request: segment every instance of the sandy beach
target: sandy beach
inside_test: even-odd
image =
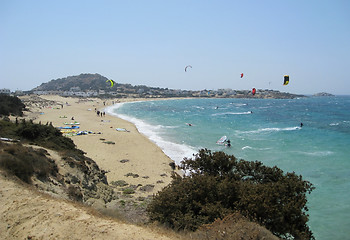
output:
[[[31,119],[35,122],[44,124],[51,122],[55,127],[68,126],[63,123],[79,122],[79,130],[94,132],[86,135],[70,136],[78,148],[86,152],[86,156],[91,158],[98,164],[100,168],[106,171],[108,182],[123,180],[131,185],[150,186],[147,191],[136,191],[133,197],[146,197],[155,193],[170,183],[172,170],[170,166],[171,159],[166,156],[159,147],[137,131],[134,125],[124,120],[108,115],[98,117],[96,111],[112,105],[112,101],[104,102],[98,99],[91,99],[65,98],[57,96],[39,96],[44,99],[49,100],[44,102],[38,97],[37,101],[31,97],[27,105],[30,110],[25,117]],[[45,194],[41,194],[36,189],[11,178],[5,172],[0,172],[0,181],[1,185],[0,196],[1,205],[0,210],[0,238],[5,239],[179,239],[175,235],[153,227],[144,227],[126,223],[102,216],[93,209],[83,205],[62,199],[53,198]],[[134,101],[143,99],[123,99],[123,101]],[[123,128],[128,131],[117,131],[116,128]],[[114,142],[114,144],[109,144],[105,142]]]
[[[100,168],[106,171],[108,182],[123,180],[132,185],[154,185],[153,191],[144,192],[136,192],[136,196],[139,195],[145,196],[154,194],[170,183],[172,170],[169,165],[172,161],[169,157],[165,155],[159,147],[139,132],[133,124],[117,117],[108,115],[97,115],[97,111],[103,112],[104,108],[108,107],[117,102],[140,101],[146,99],[133,99],[111,100],[105,101],[98,99],[65,98],[53,95],[40,96],[40,97],[51,101],[51,104],[43,107],[36,106],[31,108],[32,113],[30,117],[34,119],[34,122],[45,124],[47,122],[52,122],[53,126],[58,127],[68,126],[63,123],[79,123],[77,131],[89,131],[93,133],[85,135],[70,136],[78,148],[86,152],[86,156],[91,158],[98,164]],[[117,131],[116,128],[128,130],[126,131]]]

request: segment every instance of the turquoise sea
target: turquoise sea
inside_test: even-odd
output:
[[[106,109],[109,113],[125,119],[135,124],[140,132],[156,143],[173,160],[178,163],[185,157],[190,157],[200,149],[205,148],[215,151],[222,151],[240,158],[253,161],[258,160],[269,166],[277,166],[286,172],[295,172],[312,183],[316,188],[308,197],[308,203],[310,219],[309,224],[317,240],[340,239],[349,239],[350,231],[350,96],[338,96],[334,97],[314,97],[295,99],[193,99],[139,102],[120,104]],[[230,139],[232,144],[230,148],[216,144],[217,139],[225,135]],[[299,127],[302,121],[304,127]]]

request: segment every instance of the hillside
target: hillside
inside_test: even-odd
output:
[[[147,228],[125,223],[119,220],[103,217],[92,209],[83,206],[69,201],[51,197],[40,193],[28,186],[13,179],[0,171],[0,182],[1,186],[0,193],[0,199],[1,203],[0,210],[0,238],[3,239],[97,239],[147,239],[151,240],[156,239],[180,239],[178,237],[163,234],[156,229]]]
[[[108,90],[110,87],[109,79],[101,75],[96,73],[97,74],[81,74],[77,76],[69,76],[64,78],[60,78],[55,80],[52,80],[46,83],[43,83],[39,86],[33,89],[33,91],[51,91],[55,90],[62,91],[68,91],[73,87],[79,87],[81,91],[96,90]]]

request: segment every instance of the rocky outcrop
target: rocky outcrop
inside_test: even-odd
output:
[[[148,219],[145,209],[147,204],[151,197],[143,197],[133,198],[133,192],[127,190],[140,188],[140,191],[148,191],[153,189],[152,186],[132,186],[125,182],[121,185],[114,182],[108,184],[106,172],[98,167],[95,161],[87,157],[72,153],[67,153],[63,154],[50,150],[39,147],[34,148],[40,148],[40,152],[44,152],[50,162],[54,163],[57,167],[55,173],[50,175],[45,178],[41,178],[34,175],[32,178],[33,185],[40,191],[58,198],[68,199],[81,202],[93,208],[103,214],[113,217],[117,216],[122,218],[127,221],[135,223],[146,222]]]

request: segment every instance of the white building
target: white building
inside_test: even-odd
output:
[[[81,91],[80,87],[72,87],[71,86],[70,91],[74,92],[78,92]]]

